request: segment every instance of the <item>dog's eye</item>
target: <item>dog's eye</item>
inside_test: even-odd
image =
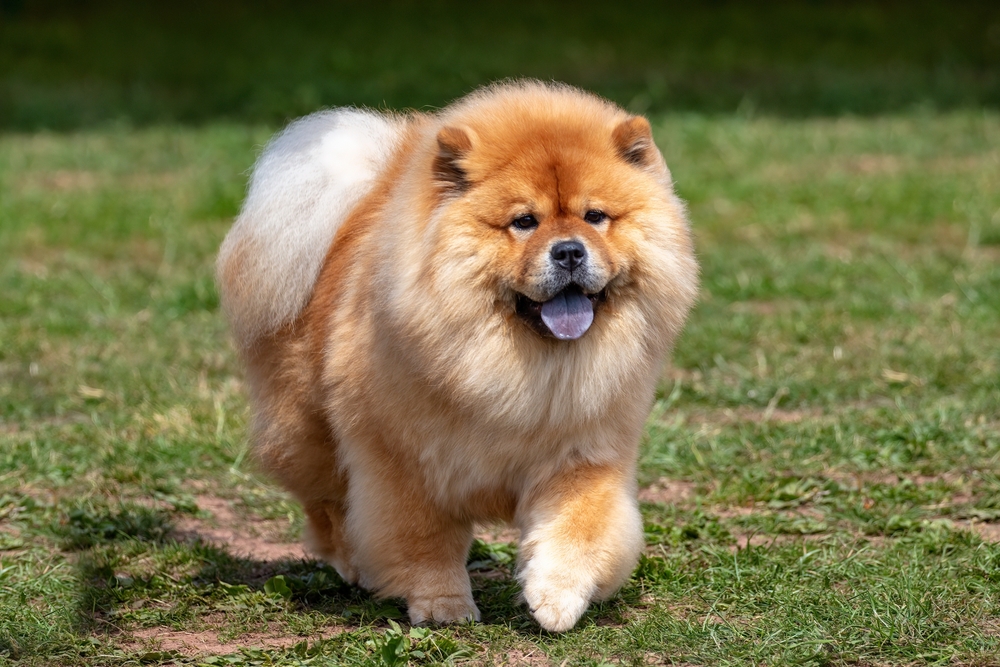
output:
[[[514,219],[511,224],[517,229],[525,230],[534,228],[538,226],[538,222],[534,215],[529,214],[525,214]]]
[[[603,211],[597,210],[588,210],[584,216],[584,220],[592,224],[598,224],[604,222],[608,217]]]

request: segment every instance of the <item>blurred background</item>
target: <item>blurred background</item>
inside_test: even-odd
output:
[[[786,114],[868,114],[917,108],[996,107],[1000,104],[1000,2],[876,1],[685,2],[626,0],[615,2],[486,2],[474,4],[436,1],[344,2],[179,0],[172,2],[1,0],[0,5],[0,129],[72,128],[101,122],[200,122],[219,118],[278,123],[324,106],[349,104],[382,107],[437,107],[485,82],[514,75],[558,79],[599,92],[636,111],[762,112]]]

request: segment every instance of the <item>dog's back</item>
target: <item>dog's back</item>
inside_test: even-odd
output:
[[[294,122],[268,144],[254,168],[246,199],[235,223],[222,244],[217,263],[217,278],[223,306],[237,344],[243,351],[251,348],[256,341],[294,319],[306,304],[337,229],[353,208],[369,191],[397,145],[404,121],[400,118],[349,108],[320,112]]]

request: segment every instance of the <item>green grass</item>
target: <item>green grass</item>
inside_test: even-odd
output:
[[[1000,665],[1000,51],[1000,10],[994,2],[555,3],[484,3],[474,11],[450,2],[393,2],[378,10],[356,3],[143,3],[0,0],[0,665],[274,664],[425,664]],[[703,268],[703,290],[646,426],[640,473],[648,549],[632,579],[616,599],[594,607],[571,633],[543,634],[522,605],[510,573],[517,547],[502,541],[477,542],[469,559],[483,623],[430,630],[408,628],[400,600],[380,601],[342,583],[331,568],[296,556],[303,520],[300,508],[246,464],[246,398],[211,278],[214,254],[242,199],[248,167],[282,121],[325,105],[439,106],[488,79],[524,75],[570,81],[652,115],[656,136],[690,209]]]
[[[591,609],[576,630],[559,636],[542,633],[517,601],[518,587],[508,578],[514,547],[480,542],[471,557],[483,622],[474,626],[410,631],[398,601],[380,601],[344,585],[326,565],[191,538],[227,527],[261,548],[298,539],[302,511],[245,465],[245,396],[212,283],[212,257],[242,197],[246,171],[273,128],[238,123],[0,135],[0,644],[0,664],[430,664],[436,662],[576,664],[998,664],[1000,657],[1000,245],[1000,115],[960,111],[861,118],[789,119],[671,114],[654,116],[654,128],[694,222],[705,285],[646,428],[641,469],[648,550],[633,578],[616,599]],[[203,651],[169,642],[196,632],[210,641]]]
[[[110,123],[203,122],[220,119],[278,123],[324,105],[439,106],[485,81],[512,76],[552,78],[591,88],[637,111],[693,110],[723,112],[802,114],[875,113],[920,108],[1000,107],[1000,6],[992,0],[945,3],[927,0],[829,3],[801,1],[688,3],[664,0],[566,1],[491,0],[470,5],[447,0],[382,2],[377,9],[363,2],[235,1],[140,3],[119,1],[7,0],[0,4],[0,128],[70,128]]]

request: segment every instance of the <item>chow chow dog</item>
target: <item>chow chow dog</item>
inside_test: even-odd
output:
[[[412,624],[480,619],[465,566],[476,523],[505,521],[521,531],[516,576],[534,619],[548,631],[567,631],[593,601],[607,599],[628,579],[644,543],[636,483],[637,449],[663,363],[696,296],[698,271],[685,211],[646,120],[570,86],[521,80],[484,87],[436,113],[391,114],[348,108],[320,112],[294,122],[267,145],[254,169],[242,210],[220,249],[217,272],[223,306],[248,375],[254,458],[304,505],[310,548],[334,566],[344,579],[385,596],[405,598]]]

